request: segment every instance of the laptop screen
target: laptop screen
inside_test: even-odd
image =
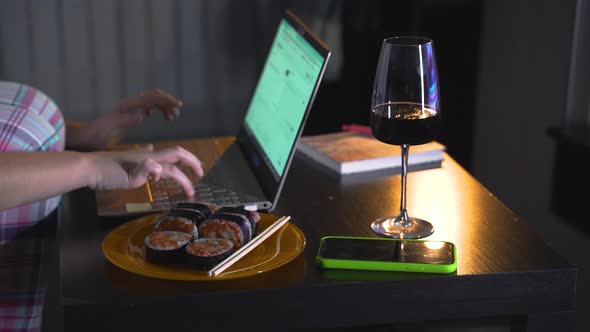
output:
[[[265,194],[271,203],[270,211],[275,207],[286,179],[287,174],[296,149],[297,141],[302,132],[330,56],[330,48],[309,30],[301,20],[290,11],[286,11],[278,26],[263,68],[246,113],[243,124],[237,136],[238,143]]]
[[[282,19],[280,23],[259,80],[248,108],[245,118],[245,126],[263,152],[263,161],[271,171],[272,175],[277,179],[283,175],[289,159],[292,147],[298,137],[299,131],[324,64],[325,57],[320,54],[286,19]]]

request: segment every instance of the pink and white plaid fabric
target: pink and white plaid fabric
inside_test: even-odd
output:
[[[65,129],[64,120],[60,111],[54,102],[43,93],[27,85],[11,82],[0,82],[0,154],[4,151],[21,151],[25,152],[40,151],[63,151],[65,144]],[[0,211],[0,228],[5,229],[15,227],[20,227],[32,224],[44,218],[54,210],[61,200],[61,195],[46,200],[8,210]]]
[[[42,240],[24,237],[20,235],[52,213],[60,203],[61,195],[46,200],[0,212],[0,332],[41,332],[43,305],[45,300],[46,284],[42,266],[43,249]],[[63,118],[55,103],[43,93],[29,86],[17,83],[0,81],[0,153],[7,151],[20,151],[24,153],[36,151],[63,151],[65,143],[65,128]]]
[[[0,236],[0,332],[36,332],[41,331],[43,316],[43,308],[45,300],[47,284],[47,278],[43,270],[43,251],[44,243],[43,239],[19,236],[6,239]]]

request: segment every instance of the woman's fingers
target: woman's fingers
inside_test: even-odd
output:
[[[144,95],[146,99],[151,105],[155,105],[160,111],[162,111],[166,119],[171,120],[178,118],[180,114],[180,107],[182,107],[182,102],[171,95],[159,89],[153,89]]]
[[[153,109],[158,109],[162,111],[166,119],[171,120],[178,117],[179,109],[182,105],[182,102],[171,95],[159,89],[154,89],[124,100],[119,106],[119,110],[124,113],[137,109],[143,110],[143,114],[149,115]]]
[[[175,164],[181,163],[189,167],[199,178],[204,174],[200,160],[190,152],[178,146],[156,151],[150,151],[154,148],[151,144],[146,146],[138,146],[137,149],[118,152],[104,152],[110,155],[121,164],[131,163],[136,165],[129,174],[129,182],[132,187],[139,187],[150,179],[157,181],[162,178],[170,178],[176,181],[188,196],[194,195],[194,191],[192,183],[188,176],[181,171]]]
[[[132,171],[130,175],[130,184],[132,188],[136,188],[146,183],[150,179],[157,181],[161,178],[164,168],[158,163],[152,159],[145,159],[135,167]]]
[[[202,177],[204,174],[201,161],[192,153],[179,146],[168,148],[160,150],[153,152],[152,157],[157,161],[162,163],[173,164],[179,162],[191,168],[194,173],[199,177]]]
[[[182,102],[173,96],[167,93],[160,89],[156,88],[147,92],[142,95],[148,99],[148,100],[154,104],[165,106],[174,107],[182,107]]]
[[[194,191],[192,183],[188,177],[177,167],[171,164],[161,164],[151,159],[146,159],[135,167],[131,174],[130,185],[134,188],[141,186],[149,180],[159,181],[161,179],[171,179],[178,183],[178,184],[186,195],[190,197],[194,195]]]
[[[174,165],[168,164],[166,165],[162,165],[162,172],[161,177],[167,179],[172,179],[177,182],[184,192],[189,197],[194,195],[194,189],[192,183],[188,177],[177,167]]]

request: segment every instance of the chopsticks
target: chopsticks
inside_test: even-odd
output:
[[[248,253],[265,240],[271,235],[281,228],[290,220],[290,216],[284,216],[276,221],[257,236],[253,239],[240,248],[227,258],[214,267],[210,271],[209,269],[208,275],[213,277],[218,275],[224,271]]]

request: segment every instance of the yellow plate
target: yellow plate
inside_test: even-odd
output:
[[[287,224],[222,273],[215,277],[209,277],[206,271],[201,271],[181,266],[168,266],[149,263],[145,259],[144,239],[153,229],[155,221],[161,214],[142,217],[121,225],[116,228],[105,237],[102,247],[105,257],[113,264],[130,272],[145,276],[164,279],[196,281],[203,280],[221,280],[245,277],[272,270],[289,262],[298,256],[304,250],[306,243],[305,237],[300,229],[291,223]],[[259,232],[261,232],[279,218],[273,215],[260,213],[261,219],[258,224]]]

